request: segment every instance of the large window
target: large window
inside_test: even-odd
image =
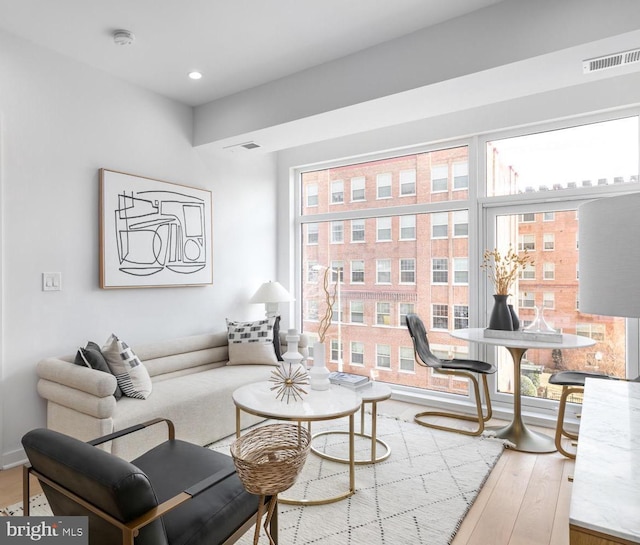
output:
[[[638,341],[629,345],[634,354],[627,354],[628,328],[634,326],[633,341],[638,335],[638,321],[581,314],[578,299],[578,205],[598,196],[640,190],[638,179],[638,116],[634,114],[618,119],[586,123],[566,128],[539,128],[499,135],[478,135],[459,145],[366,160],[300,172],[298,228],[300,293],[296,294],[302,313],[302,330],[314,340],[327,307],[321,274],[311,274],[311,269],[346,267],[344,281],[337,286],[335,273],[330,288],[335,299],[333,320],[325,341],[331,351],[334,368],[339,357],[346,372],[378,373],[379,380],[438,393],[468,395],[467,382],[433,375],[424,367],[414,363],[405,315],[414,311],[424,320],[432,350],[443,357],[469,357],[469,344],[449,336],[456,329],[486,326],[492,303],[490,286],[478,262],[486,248],[513,249],[531,254],[535,262],[519,272],[510,299],[525,328],[539,312],[557,330],[592,337],[598,344],[582,350],[528,350],[523,367],[525,403],[548,408],[560,392],[549,385],[548,376],[561,369],[585,369],[625,376],[629,364],[638,367]],[[514,375],[506,349],[472,346],[472,351],[498,364],[499,370],[491,385],[498,401],[510,402]]]
[[[330,291],[335,298],[333,319],[325,342],[332,345],[332,361],[336,361],[339,346],[346,347],[342,353],[344,370],[366,374],[375,369],[381,370],[379,380],[419,388],[467,394],[466,386],[455,385],[446,377],[433,377],[427,368],[414,365],[413,352],[406,324],[406,314],[413,313],[420,315],[429,329],[429,340],[446,353],[451,353],[456,342],[448,335],[449,330],[468,325],[469,267],[469,212],[465,202],[468,197],[468,149],[464,146],[302,173],[302,192],[307,195],[306,185],[317,185],[317,204],[310,208],[302,201],[302,263],[314,263],[316,269],[343,263],[348,267],[344,282],[339,287],[331,282]],[[302,289],[303,331],[313,338],[326,311],[326,296],[322,288],[322,274],[315,278],[304,275]],[[342,307],[344,320],[337,324],[337,306]],[[313,243],[307,242],[310,225],[314,225]],[[467,347],[458,346],[455,353],[464,356]],[[310,300],[316,301],[314,305],[305,304]]]

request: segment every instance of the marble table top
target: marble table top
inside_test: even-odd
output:
[[[307,387],[308,394],[303,395],[302,400],[287,402],[276,399],[276,393],[272,389],[274,383],[267,381],[249,384],[241,387],[234,391],[232,395],[235,405],[245,411],[256,415],[284,420],[306,421],[327,420],[347,416],[356,412],[361,406],[361,398],[356,395],[355,391],[345,387],[331,385],[328,390],[322,391],[313,390]]]
[[[467,329],[461,329],[449,332],[452,337],[473,342],[492,345],[502,346],[510,348],[541,349],[551,349],[555,348],[562,349],[581,348],[594,345],[595,341],[587,337],[563,333],[561,342],[542,341],[525,339],[514,339],[490,337],[484,337],[484,328],[471,328]]]
[[[633,543],[640,543],[640,383],[632,382],[587,379],[580,428],[570,510],[570,524],[627,540]]]

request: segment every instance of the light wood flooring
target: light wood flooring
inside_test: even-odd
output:
[[[557,453],[540,455],[524,453],[506,449],[490,475],[474,504],[461,525],[452,545],[569,545],[568,518],[571,484],[568,480],[573,470],[574,462]],[[0,472],[0,507],[22,501],[22,468],[18,467]],[[379,412],[406,420],[412,420],[413,414],[425,408],[390,399],[379,406]],[[532,428],[552,436],[553,430],[542,428]],[[490,424],[501,424],[497,419]]]

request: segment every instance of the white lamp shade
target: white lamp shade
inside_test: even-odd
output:
[[[640,285],[638,281],[640,274],[640,192],[591,201],[579,206],[579,303],[580,311],[586,313],[623,317],[640,317]]]
[[[277,281],[264,282],[248,302],[252,303],[269,303],[288,302],[292,300],[291,296],[287,290]]]

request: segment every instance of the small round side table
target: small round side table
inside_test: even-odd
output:
[[[360,432],[353,435],[371,440],[370,453],[370,457],[362,459],[355,459],[354,464],[359,465],[372,464],[384,461],[391,455],[391,447],[385,442],[377,437],[377,403],[391,398],[391,387],[374,381],[372,384],[356,391],[357,396],[361,399],[361,421]],[[312,443],[311,451],[322,458],[332,461],[342,463],[349,463],[349,459],[337,456],[330,455],[315,448]],[[371,435],[365,433],[365,404],[371,403]],[[312,440],[318,437],[326,435],[349,435],[349,432],[345,431],[329,430],[312,435]],[[379,443],[386,451],[381,455],[377,456],[377,446]]]

